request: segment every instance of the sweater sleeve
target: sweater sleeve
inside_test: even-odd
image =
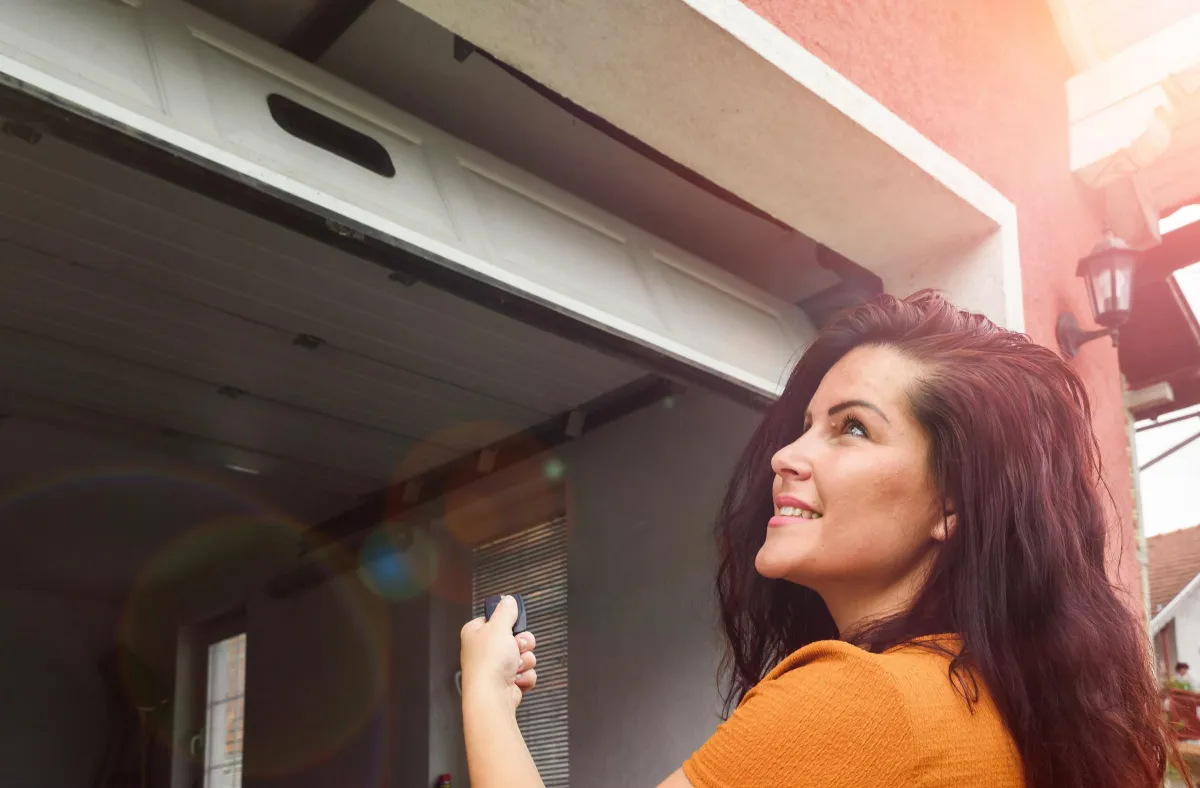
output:
[[[887,788],[909,784],[915,761],[912,733],[903,699],[891,675],[867,655],[842,644],[811,646],[793,655],[748,694],[734,713],[683,766],[684,773],[695,788],[730,788],[748,786]]]

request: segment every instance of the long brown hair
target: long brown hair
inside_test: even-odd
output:
[[[876,652],[931,634],[956,633],[963,646],[951,659],[949,677],[969,704],[982,679],[1020,751],[1029,788],[1148,788],[1160,786],[1168,759],[1180,762],[1162,714],[1144,626],[1108,578],[1105,559],[1107,529],[1098,447],[1092,430],[1090,402],[1081,379],[1057,354],[982,317],[956,308],[935,292],[924,291],[905,299],[883,296],[839,315],[825,327],[797,364],[780,399],[771,407],[736,467],[717,524],[719,602],[729,647],[725,664],[727,710],[784,656],[813,641],[841,637],[822,598],[806,587],[757,575],[753,565],[772,512],[770,457],[801,434],[807,406],[827,370],[857,345],[889,345],[930,369],[909,393],[912,412],[929,437],[931,478],[956,511],[956,527],[939,552],[925,585],[907,611],[841,638]]]

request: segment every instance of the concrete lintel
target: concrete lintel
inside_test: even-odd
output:
[[[913,129],[869,95],[737,0],[454,0],[402,0],[414,9],[808,236],[878,273],[886,282],[941,287],[953,299],[1015,329],[1023,326],[1015,206],[983,179]]]

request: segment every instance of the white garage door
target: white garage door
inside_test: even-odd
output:
[[[759,394],[775,395],[791,361],[812,335],[812,326],[796,307],[512,167],[347,84],[178,0],[0,0],[0,72],[12,86],[240,177],[362,231],[485,283]]]

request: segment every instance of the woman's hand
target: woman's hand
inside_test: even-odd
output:
[[[524,632],[514,637],[511,630],[519,614],[515,600],[509,595],[501,599],[489,622],[480,617],[471,621],[462,628],[460,659],[463,697],[495,694],[507,698],[514,712],[525,694],[533,689],[536,683],[536,658],[533,652],[536,642],[532,633]]]
[[[467,623],[461,631],[461,654],[464,736],[471,782],[480,788],[545,788],[518,727],[515,712],[524,694],[534,687],[536,680],[533,634],[525,632],[513,637],[512,630],[518,616],[517,603],[511,596],[504,596],[494,611],[490,621],[479,618]]]

